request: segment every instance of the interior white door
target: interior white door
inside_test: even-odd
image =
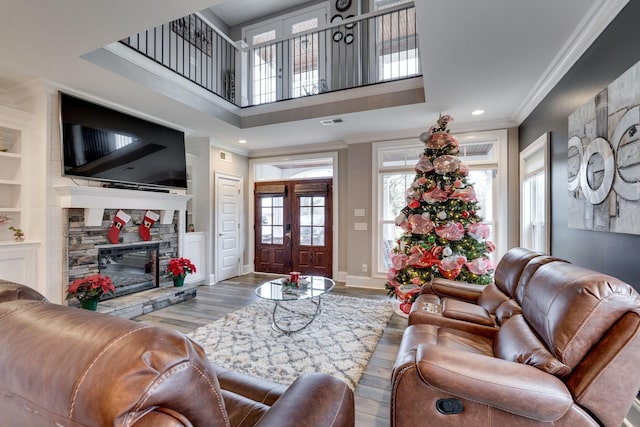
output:
[[[216,281],[220,281],[240,275],[242,270],[241,256],[240,229],[242,206],[242,178],[216,174],[216,230],[217,234],[216,239]]]

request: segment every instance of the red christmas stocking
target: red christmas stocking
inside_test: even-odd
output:
[[[119,243],[119,235],[120,231],[125,224],[130,220],[131,216],[126,213],[122,210],[118,210],[115,215],[108,232],[108,237],[112,244],[116,244]]]
[[[139,233],[143,240],[146,241],[150,240],[150,227],[159,219],[160,215],[152,211],[147,210],[144,217],[143,221],[139,227]]]

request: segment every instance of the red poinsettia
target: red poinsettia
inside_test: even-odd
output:
[[[168,264],[166,270],[167,275],[172,278],[182,276],[196,272],[196,266],[188,259],[183,257],[171,259]]]
[[[67,291],[66,299],[77,298],[80,300],[88,299],[96,296],[100,296],[106,293],[111,293],[115,294],[115,287],[110,277],[108,276],[103,276],[99,274],[95,274],[84,278],[77,279],[68,286]]]

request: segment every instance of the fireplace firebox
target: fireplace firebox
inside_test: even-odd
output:
[[[159,243],[146,243],[130,245],[119,245],[111,247],[99,248],[98,255],[98,261],[100,274],[111,277],[116,289],[116,295],[103,295],[100,300],[104,300],[158,287],[159,283],[158,253],[159,249]]]

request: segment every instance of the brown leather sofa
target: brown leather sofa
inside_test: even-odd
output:
[[[520,306],[489,332],[477,330],[477,324],[470,320],[445,323],[430,322],[428,317],[420,317],[421,322],[410,325],[404,333],[392,375],[391,410],[391,426],[431,425],[436,426],[620,426],[640,386],[640,296],[631,286],[615,278],[553,258],[534,256],[524,266],[518,275],[517,286],[511,290],[508,300]],[[496,283],[501,281],[496,271]]]
[[[443,326],[455,327],[463,327],[467,329],[486,336],[493,336],[501,324],[514,314],[520,313],[520,305],[515,301],[516,293],[525,267],[529,266],[530,270],[555,258],[523,248],[513,248],[504,255],[496,267],[493,283],[483,286],[441,278],[435,278],[429,283],[422,287],[420,294],[412,306],[408,319],[409,325],[426,323]]]
[[[194,426],[354,426],[354,402],[352,392],[342,381],[320,373],[302,375],[289,387],[212,366],[200,346],[179,332],[85,310],[48,303],[40,294],[26,287],[4,282],[0,287],[0,426],[70,426],[151,426],[155,427]]]

